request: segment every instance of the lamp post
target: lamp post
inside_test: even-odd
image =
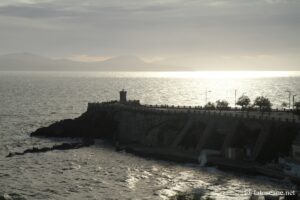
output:
[[[284,91],[287,92],[289,96],[289,110],[291,107],[291,91],[289,90]]]
[[[235,89],[235,109],[236,107],[236,103],[237,93],[237,89]]]
[[[297,94],[293,95],[293,105],[292,109],[294,110],[295,102],[295,96],[298,96],[296,95]]]
[[[208,97],[208,93],[212,91],[206,89],[206,94],[205,99],[207,105]]]

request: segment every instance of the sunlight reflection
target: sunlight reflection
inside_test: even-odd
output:
[[[202,71],[188,72],[184,71],[182,72],[158,72],[155,74],[159,77],[174,78],[207,78],[211,79],[218,78],[224,79],[223,78],[252,78],[273,77],[286,77],[295,76],[299,75],[299,73],[290,71]]]
[[[0,76],[14,76],[22,74],[24,76],[51,76],[58,77],[56,76],[67,77],[101,77],[126,78],[182,78],[187,79],[191,78],[202,79],[232,79],[255,78],[262,78],[285,77],[300,77],[300,71],[180,71],[160,72],[156,71],[154,72],[147,71],[145,72],[139,71],[140,72],[134,71],[83,71],[85,72],[79,71],[26,71],[1,71]]]

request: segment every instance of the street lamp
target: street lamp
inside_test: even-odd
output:
[[[295,101],[295,96],[298,96],[296,95],[297,94],[293,95],[293,109],[294,111]]]
[[[205,95],[206,99],[205,97],[206,103],[207,104],[208,97],[208,93],[212,91],[206,89],[206,97]]]
[[[287,92],[289,95],[289,110],[291,106],[291,91],[289,90],[284,91]]]
[[[237,89],[235,89],[235,106],[236,108],[236,103],[237,93]]]

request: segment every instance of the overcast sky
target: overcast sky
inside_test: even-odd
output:
[[[216,66],[220,69],[226,69],[236,65],[242,69],[252,66],[263,69],[284,69],[300,70],[300,0],[0,0],[0,54],[19,52],[31,52],[54,58],[71,58],[76,60],[89,61],[100,60],[119,55],[136,55],[147,61],[154,61],[173,65],[201,67],[206,66]]]

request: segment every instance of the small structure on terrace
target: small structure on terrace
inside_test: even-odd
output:
[[[126,92],[123,88],[121,92],[120,90],[120,103],[125,104],[127,103],[127,99],[126,94],[127,96],[127,90]]]
[[[126,105],[124,104],[128,105],[132,105],[136,106],[140,105],[140,101],[138,100],[127,100],[127,90],[126,92],[123,88],[120,92],[120,103]]]

